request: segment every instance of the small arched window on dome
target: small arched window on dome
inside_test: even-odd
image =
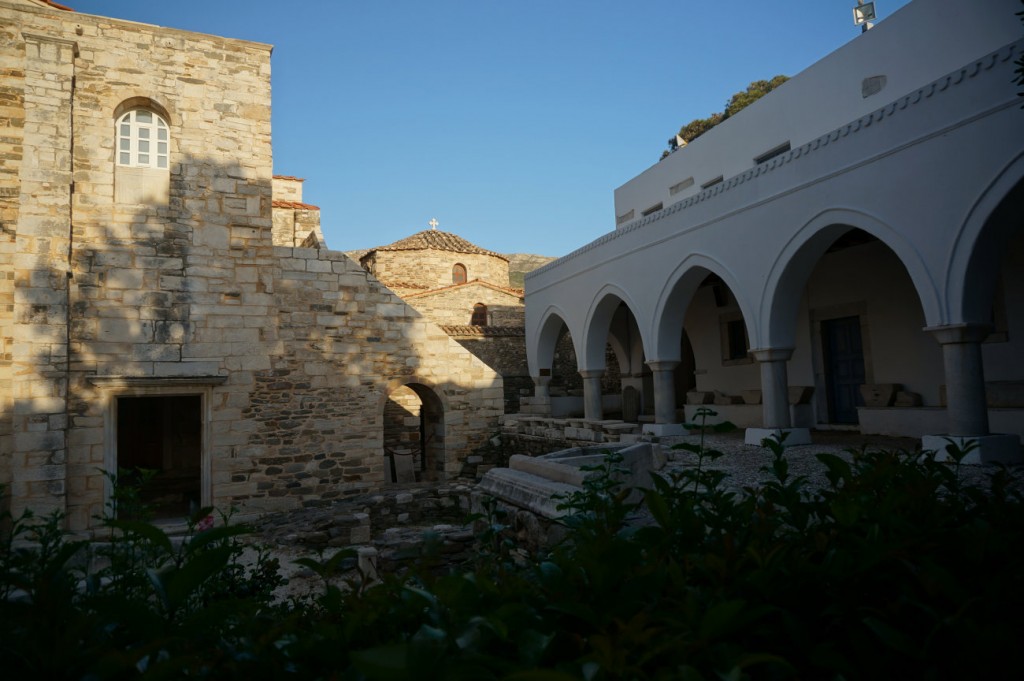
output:
[[[487,306],[481,302],[474,305],[471,321],[471,325],[476,326],[488,326],[488,319]]]
[[[458,263],[452,267],[452,284],[459,284],[466,283],[467,279],[467,271],[465,265]]]
[[[166,121],[158,114],[147,109],[138,108],[127,111],[118,119],[117,128],[117,164],[121,166],[163,169],[169,169],[169,129]]]

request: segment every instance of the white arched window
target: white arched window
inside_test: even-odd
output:
[[[118,120],[117,129],[117,165],[131,167],[168,169],[169,131],[166,121],[159,115],[147,109],[134,109],[124,113]]]

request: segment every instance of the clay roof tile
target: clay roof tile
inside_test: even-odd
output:
[[[64,11],[75,12],[74,8],[52,1],[54,0],[37,0],[45,5]]]
[[[282,200],[274,199],[272,202],[272,208],[282,208],[298,210],[319,210],[321,209],[317,206],[296,201]]]
[[[507,261],[506,257],[498,253],[481,248],[452,233],[432,229],[425,230],[385,246],[380,246],[370,250],[363,257],[377,251],[390,251],[423,250],[431,249],[459,253],[488,255],[500,258]]]

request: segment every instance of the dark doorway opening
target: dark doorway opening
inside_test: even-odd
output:
[[[398,484],[437,480],[443,477],[444,451],[444,425],[442,404],[432,390],[420,384],[409,384],[398,388],[389,395],[384,407],[383,419],[384,427],[385,481]]]
[[[862,342],[860,320],[857,316],[822,321],[822,327],[829,421],[838,424],[859,424],[857,407],[863,405],[860,388],[865,381],[864,356]]]
[[[117,397],[117,465],[120,482],[149,478],[139,491],[139,500],[159,519],[188,517],[201,506],[202,450],[202,437],[201,396]]]

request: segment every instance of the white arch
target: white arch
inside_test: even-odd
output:
[[[650,337],[654,339],[653,351],[647,354],[648,361],[679,361],[681,342],[686,311],[701,282],[710,274],[715,274],[728,286],[739,306],[750,339],[757,338],[758,321],[753,315],[746,288],[741,285],[728,267],[721,262],[705,254],[692,253],[681,261],[668,277],[661,291],[651,320]]]
[[[383,410],[389,396],[396,390],[402,387],[409,386],[425,404],[428,399],[436,399],[445,414],[451,413],[451,410],[448,397],[441,386],[431,380],[418,375],[413,375],[389,380],[377,396],[376,400],[377,406],[376,410],[378,425],[383,426]],[[426,396],[414,387],[418,385],[430,391]]]
[[[540,375],[540,370],[544,368],[552,368],[555,350],[563,324],[569,330],[570,336],[577,358],[580,357],[577,335],[569,327],[565,313],[557,305],[550,305],[543,313],[534,338],[530,339],[530,343],[527,349],[530,375],[535,377]]]
[[[858,228],[876,237],[892,250],[906,269],[916,290],[928,325],[938,324],[942,316],[935,279],[914,244],[881,220],[864,212],[846,208],[832,208],[820,212],[793,234],[774,261],[763,289],[759,310],[760,332],[754,345],[761,348],[781,348],[794,346],[797,314],[804,287],[812,271],[826,251],[839,236],[853,228]]]
[[[636,320],[637,306],[628,294],[616,285],[606,284],[596,294],[585,318],[583,330],[583,355],[577,354],[581,370],[605,369],[605,349],[608,339],[612,318],[620,302],[624,303]],[[641,329],[641,342],[645,341]]]
[[[998,269],[998,250],[1001,240],[998,233],[987,239],[984,233],[990,217],[1003,201],[1024,179],[1024,153],[1023,151],[997,173],[973,205],[950,245],[942,290],[944,294],[942,324],[969,323],[987,323],[994,284],[994,274]],[[984,268],[992,266],[991,273],[985,273]]]
[[[616,356],[622,376],[635,373],[641,369],[644,355],[643,338],[637,321],[631,310],[618,307],[612,314],[607,340]]]

